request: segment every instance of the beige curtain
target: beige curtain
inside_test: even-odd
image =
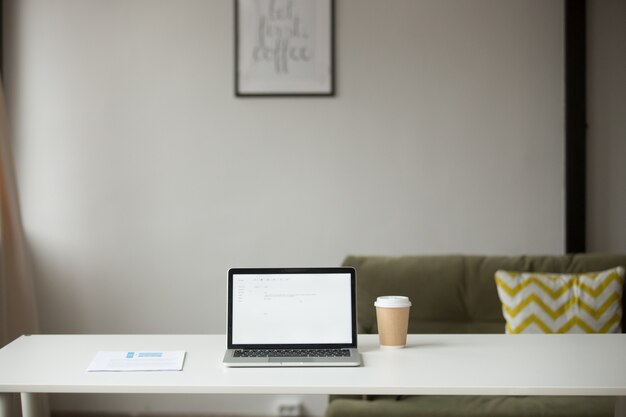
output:
[[[0,348],[23,334],[37,333],[39,326],[32,271],[28,256],[24,233],[22,226],[17,194],[10,132],[1,79],[0,82]],[[12,415],[19,415],[19,399],[16,395],[15,398],[5,397],[2,407]],[[49,414],[47,400],[44,396],[40,396],[39,415],[44,416]]]
[[[34,333],[38,331],[38,318],[31,267],[28,258],[26,245],[19,208],[15,178],[10,132],[3,91],[0,85],[0,209],[1,220],[0,233],[0,347],[23,334]]]

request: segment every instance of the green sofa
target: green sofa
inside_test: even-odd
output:
[[[357,300],[359,333],[377,333],[374,301],[378,295],[408,295],[413,303],[410,314],[409,333],[503,333],[505,324],[493,274],[499,269],[537,272],[578,273],[605,270],[619,265],[626,266],[626,255],[591,254],[556,256],[475,256],[453,255],[389,257],[371,256],[348,256],[342,264],[353,267],[357,269]],[[559,416],[564,417],[589,416],[614,417],[614,399],[610,397],[467,396],[331,396],[325,417],[375,417],[503,416],[513,417],[532,416]],[[626,328],[622,316],[622,329]]]

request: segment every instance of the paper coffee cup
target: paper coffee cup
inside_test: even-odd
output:
[[[375,302],[380,345],[384,348],[404,348],[406,343],[410,308],[412,304],[407,296],[379,296]]]

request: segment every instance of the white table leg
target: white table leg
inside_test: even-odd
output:
[[[14,394],[8,393],[0,393],[0,417],[12,417],[12,402]]]
[[[36,393],[21,392],[22,417],[40,417],[40,395]]]
[[[615,410],[615,417],[626,417],[626,397],[622,396],[620,397],[616,397]]]

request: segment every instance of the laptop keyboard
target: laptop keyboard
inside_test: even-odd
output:
[[[335,357],[349,357],[350,353],[349,349],[236,349],[233,356],[236,357],[318,357],[322,358]]]

